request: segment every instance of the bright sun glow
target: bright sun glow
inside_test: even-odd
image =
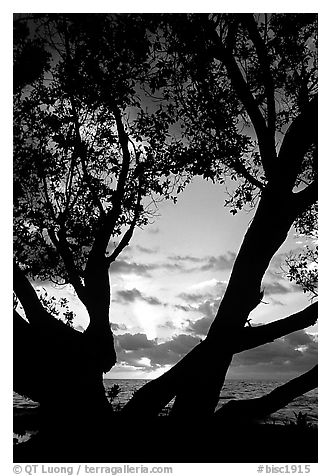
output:
[[[155,310],[155,305],[154,307],[142,301],[136,301],[133,306],[133,310],[136,318],[140,326],[144,331],[146,335],[149,340],[155,339],[157,336],[157,322],[159,321],[158,316]]]

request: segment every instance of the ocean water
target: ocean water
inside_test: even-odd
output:
[[[242,380],[232,379],[226,381],[223,387],[217,407],[217,409],[229,401],[235,399],[246,399],[260,397],[270,392],[287,381],[273,380]],[[313,425],[317,425],[318,417],[318,397],[317,388],[299,397],[294,400],[285,407],[271,415],[265,422],[283,423],[296,422],[296,414],[301,412],[307,415],[307,421]],[[108,393],[114,384],[119,385],[120,391],[118,395],[113,401],[113,406],[120,408],[129,400],[135,391],[149,381],[147,380],[132,379],[128,380],[114,379],[107,379],[103,382]],[[168,409],[173,405],[171,401],[162,413],[166,414]]]
[[[217,408],[219,408],[231,399],[245,399],[259,397],[271,391],[284,382],[277,380],[227,380],[224,385],[222,390]],[[299,397],[294,400],[282,409],[272,414],[266,421],[278,423],[288,423],[291,421],[296,421],[296,414],[301,412],[307,415],[307,420],[313,425],[317,425],[318,412],[317,401],[317,389],[315,389]],[[104,383],[107,395],[114,384],[120,386],[120,391],[113,401],[114,408],[121,409],[131,397],[135,391],[148,382],[148,380],[134,379],[112,379],[114,380],[106,379]],[[14,406],[14,410],[34,408],[38,406],[38,404],[19,395],[14,392],[13,402]],[[162,414],[166,414],[172,403],[171,401]]]

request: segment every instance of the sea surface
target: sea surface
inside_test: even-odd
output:
[[[278,386],[285,382],[278,380],[240,380],[232,379],[226,381],[222,390],[217,408],[219,408],[231,399],[245,399],[259,397],[270,392]],[[265,422],[281,423],[285,424],[296,420],[299,412],[303,413],[307,415],[307,421],[312,425],[317,425],[318,412],[317,399],[318,401],[317,389],[315,389],[297,398],[282,409],[272,414]],[[113,408],[119,409],[126,404],[136,390],[137,390],[149,380],[135,379],[105,379],[104,383],[107,394],[107,396],[114,385],[118,385],[120,389],[119,394],[112,400]],[[14,405],[14,409],[24,409],[35,408],[39,404],[14,393],[13,401]],[[166,414],[173,402],[170,403],[162,413]]]

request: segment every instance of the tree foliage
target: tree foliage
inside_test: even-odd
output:
[[[261,345],[316,322],[317,304],[277,322],[255,328],[245,327],[251,311],[260,303],[262,281],[271,260],[294,225],[297,232],[315,238],[317,219],[317,20],[315,14],[88,14],[38,14],[15,22],[14,170],[14,249],[15,253],[14,290],[25,311],[28,324],[14,311],[15,327],[22,357],[26,349],[24,334],[30,336],[37,349],[33,351],[33,384],[27,381],[24,368],[19,370],[18,387],[25,390],[38,381],[38,370],[42,373],[44,362],[36,364],[39,351],[51,361],[52,368],[61,382],[55,396],[37,383],[31,394],[38,395],[48,409],[55,400],[67,418],[78,423],[82,410],[92,429],[108,409],[101,376],[115,364],[116,359],[109,319],[110,296],[109,267],[130,241],[136,227],[144,227],[153,215],[160,199],[175,199],[195,175],[226,185],[228,192],[225,204],[233,215],[243,209],[257,208],[235,261],[228,285],[206,339],[167,372],[138,391],[122,411],[124,417],[146,418],[156,416],[169,401],[175,397],[172,415],[180,419],[213,416],[233,353]],[[72,285],[89,314],[90,324],[83,334],[52,319],[54,303],[35,293],[25,276]],[[315,249],[288,260],[288,278],[303,286],[304,291],[316,292]],[[67,409],[67,394],[74,398],[77,390],[72,379],[72,371],[83,389],[79,407]],[[63,373],[53,353],[63,339],[62,355]],[[303,388],[310,388],[314,380],[302,376]],[[63,301],[65,319],[70,323],[73,317]],[[204,389],[203,395],[196,394],[199,387]],[[109,244],[116,239],[114,250]]]
[[[149,42],[143,20],[136,16],[74,15],[47,15],[27,22],[24,26],[33,26],[34,31],[25,37],[25,43],[16,55],[17,77],[22,87],[17,90],[15,97],[15,153],[14,168],[15,190],[15,255],[33,277],[49,278],[57,282],[71,282],[67,267],[63,260],[64,248],[71,256],[75,274],[82,280],[87,258],[97,232],[105,225],[106,217],[113,214],[111,236],[116,237],[132,225],[143,226],[153,214],[155,201],[162,197],[169,198],[174,185],[167,165],[153,148],[153,135],[164,136],[155,124],[156,131],[146,129],[143,139],[139,137],[134,126],[142,106],[136,86],[148,75]],[[38,58],[37,65],[31,64],[31,75],[26,74],[26,61],[32,56]],[[44,57],[52,59],[43,63]],[[20,46],[20,36],[16,42]]]

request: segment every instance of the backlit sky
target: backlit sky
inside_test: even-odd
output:
[[[176,205],[166,201],[160,204],[158,217],[144,230],[137,229],[130,244],[112,265],[110,272],[112,289],[111,320],[115,336],[118,364],[104,377],[109,378],[153,378],[163,373],[195,346],[206,334],[225,289],[235,257],[254,212],[240,212],[233,217],[224,206],[225,187],[196,178],[180,196]],[[316,325],[306,331],[300,331],[267,345],[236,355],[228,374],[228,378],[274,378],[295,376],[312,367],[317,361]],[[284,279],[279,267],[284,253],[301,248],[306,241],[292,233],[274,258],[264,280],[263,286],[265,293],[263,301],[251,315],[253,323],[264,323],[287,316],[306,307],[310,302],[301,290]],[[49,285],[45,288],[57,296],[67,296],[76,315],[75,327],[79,329],[86,328],[88,321],[87,313],[69,287],[59,290]]]

